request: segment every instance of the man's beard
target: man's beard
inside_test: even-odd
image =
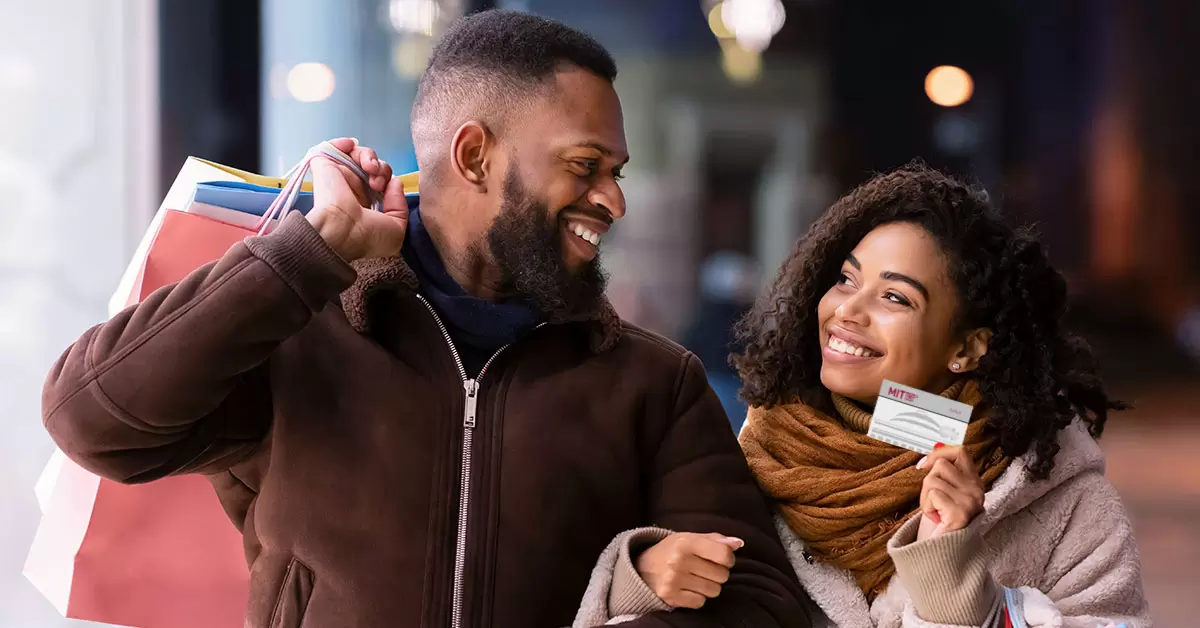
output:
[[[506,181],[501,211],[488,230],[486,239],[491,255],[501,272],[501,289],[506,294],[529,301],[549,320],[577,320],[593,316],[602,307],[607,278],[600,264],[599,254],[575,274],[571,273],[564,260],[562,234],[557,219],[551,215],[548,206],[534,198],[523,185],[514,167]]]

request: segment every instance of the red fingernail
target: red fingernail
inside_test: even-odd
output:
[[[945,446],[945,444],[940,442],[938,442],[934,444],[933,449],[935,450]]]

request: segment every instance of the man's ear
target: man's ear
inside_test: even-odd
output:
[[[491,157],[495,144],[495,138],[485,124],[477,121],[468,121],[457,130],[452,139],[450,155],[450,163],[452,172],[473,185],[486,188],[493,165]]]

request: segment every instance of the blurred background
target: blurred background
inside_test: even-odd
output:
[[[1073,291],[1075,325],[1099,347],[1110,383],[1139,408],[1113,419],[1103,445],[1109,455],[1109,473],[1131,510],[1143,554],[1147,590],[1160,627],[1200,626],[1200,359],[1200,179],[1200,85],[1194,66],[1200,54],[1200,3],[1183,0],[605,0],[598,2],[563,0],[0,0],[0,415],[7,429],[0,441],[0,628],[69,626],[20,574],[39,516],[32,488],[53,447],[39,421],[41,380],[58,354],[86,328],[106,317],[106,301],[174,175],[188,154],[277,176],[320,139],[355,135],[402,171],[415,168],[407,122],[415,85],[437,33],[463,13],[495,6],[541,13],[590,32],[615,53],[632,161],[624,184],[630,213],[605,242],[613,302],[626,318],[684,342],[702,357],[735,422],[744,413],[733,395],[739,383],[725,365],[730,324],[750,303],[813,219],[848,187],[916,157],[984,183],[1014,222],[1036,222]]]

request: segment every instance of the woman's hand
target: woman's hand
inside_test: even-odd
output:
[[[920,506],[922,517],[917,536],[918,541],[939,536],[963,529],[983,511],[985,490],[977,468],[962,447],[938,446],[917,464],[918,469],[929,469],[928,473],[924,479],[920,496]]]
[[[742,540],[717,534],[674,533],[638,555],[635,566],[640,576],[661,600],[673,608],[700,609],[707,600],[718,596],[724,583],[728,581],[731,569],[735,563],[734,552],[744,545]]]

